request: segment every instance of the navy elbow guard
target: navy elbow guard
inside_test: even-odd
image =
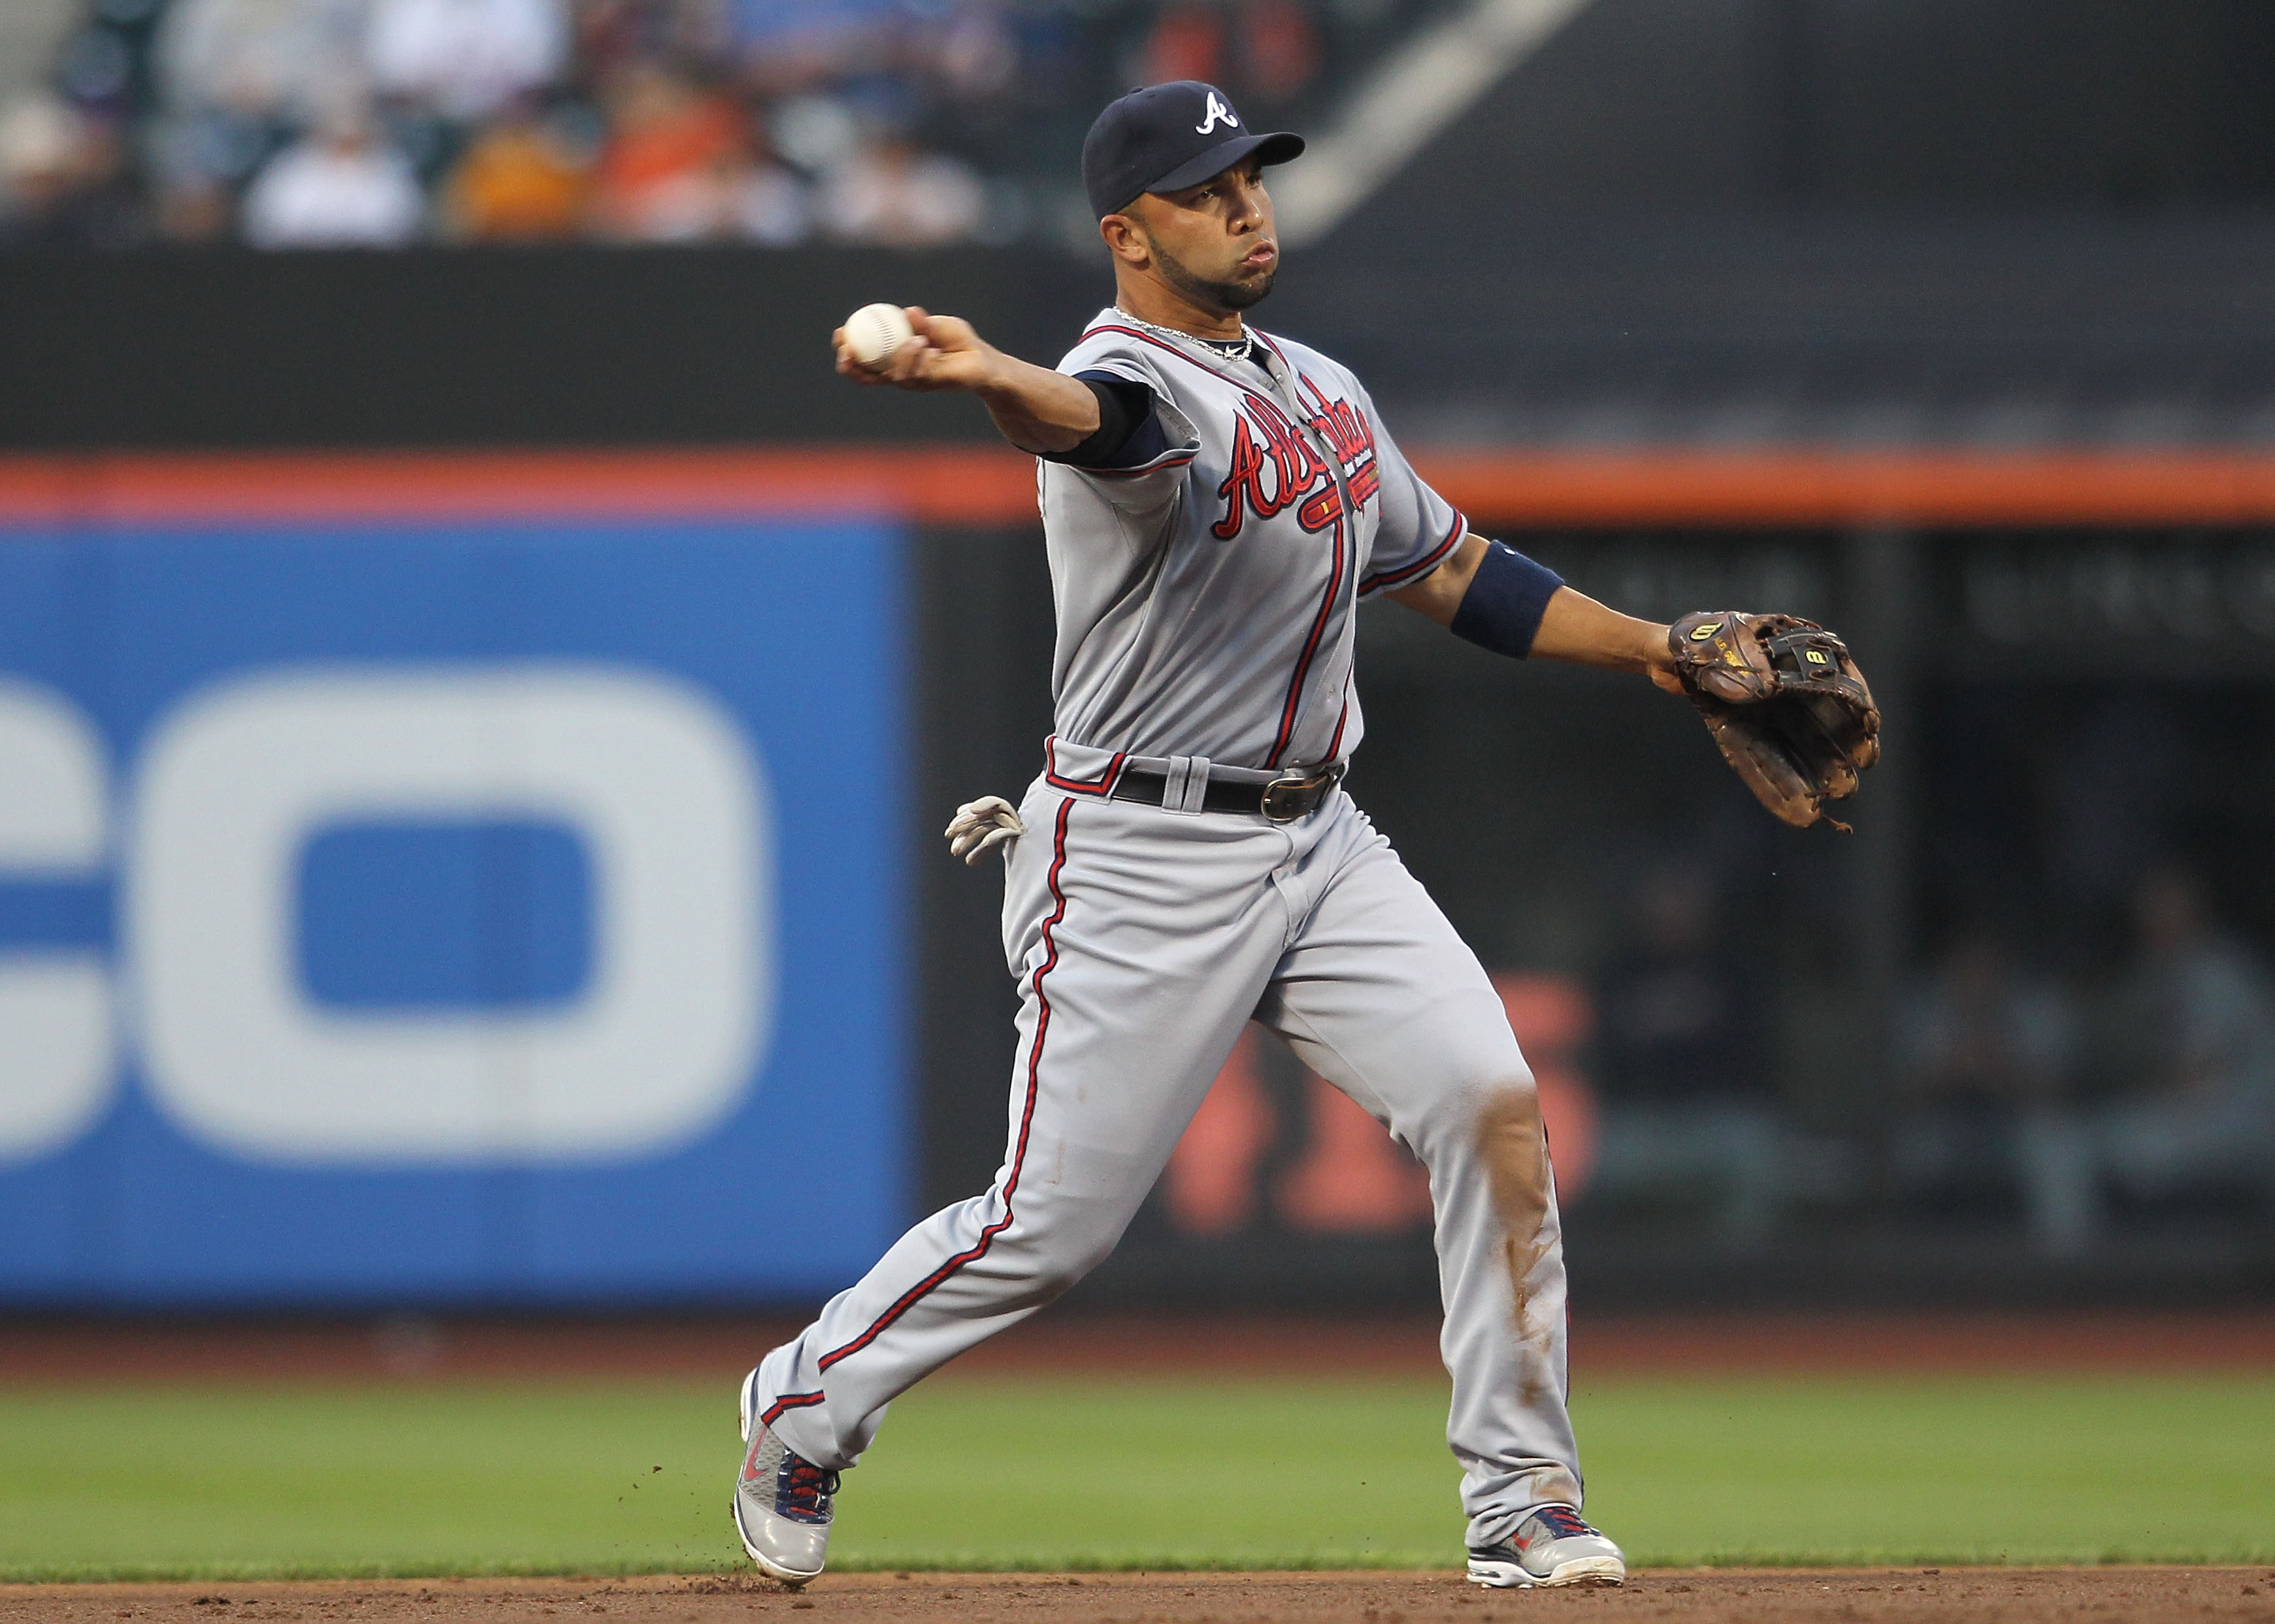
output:
[[[1490,541],[1449,628],[1457,636],[1495,653],[1521,660],[1528,655],[1551,597],[1565,583],[1556,572],[1503,544]]]

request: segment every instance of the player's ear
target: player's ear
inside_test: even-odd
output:
[[[1117,213],[1106,215],[1100,222],[1100,237],[1116,260],[1140,268],[1150,262],[1150,250],[1141,228],[1127,215]]]

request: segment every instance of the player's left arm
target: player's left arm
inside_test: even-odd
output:
[[[1621,614],[1573,589],[1522,555],[1471,533],[1428,577],[1385,595],[1472,641],[1500,652],[1644,674],[1667,692],[1682,693],[1666,626]]]

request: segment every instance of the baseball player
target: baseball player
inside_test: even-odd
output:
[[[1382,594],[1490,649],[1637,672],[1672,693],[1686,691],[1668,629],[1611,611],[1509,548],[1485,540],[1409,466],[1356,376],[1321,353],[1244,323],[1280,271],[1266,169],[1302,154],[1299,136],[1253,133],[1213,87],[1179,81],[1130,93],[1104,110],[1085,140],[1083,177],[1115,271],[1116,292],[1054,371],[1001,354],[960,319],[908,309],[913,337],[871,369],[838,337],[840,371],[858,382],[976,395],[1010,443],[1034,455],[1057,613],[1054,733],[1021,805],[974,802],[949,830],[961,854],[1007,853],[1002,945],[1020,996],[1006,1158],[989,1190],[921,1221],[797,1338],[767,1355],[741,1389],[744,1456],[732,1506],[746,1552],[768,1575],[797,1585],[822,1571],[839,1475],[859,1462],[896,1395],[969,1348],[1037,1311],[1111,1252],[1249,1020],[1260,1022],[1374,1116],[1428,1167],[1445,1317],[1441,1349],[1454,1385],[1447,1439],[1462,1467],[1470,1579],[1493,1587],[1621,1583],[1622,1552],[1581,1517],[1582,1478],[1565,1401],[1565,1278],[1552,1174],[1532,1079],[1485,971],[1339,782],[1364,729],[1351,662],[1357,605]]]

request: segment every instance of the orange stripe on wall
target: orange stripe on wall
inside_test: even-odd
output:
[[[890,515],[926,523],[979,525],[1036,517],[1034,464],[1005,448],[817,446],[752,450],[351,453],[108,454],[70,457],[0,457],[0,520],[26,522],[451,520],[480,518]]]
[[[2221,452],[2035,453],[1748,451],[1459,451],[1416,456],[1417,465],[1447,499],[1485,522],[1548,525],[1849,525],[1885,523],[1942,525],[2203,525],[2275,522],[2275,456]]]
[[[824,516],[865,512],[947,525],[1032,523],[1036,513],[1032,462],[1003,446],[774,446],[751,450],[152,454],[0,457],[0,523],[289,522],[571,517]],[[1417,452],[1424,476],[1485,529],[1532,525],[2009,525],[2275,523],[2275,456],[2235,452],[2013,453],[1524,449]]]

